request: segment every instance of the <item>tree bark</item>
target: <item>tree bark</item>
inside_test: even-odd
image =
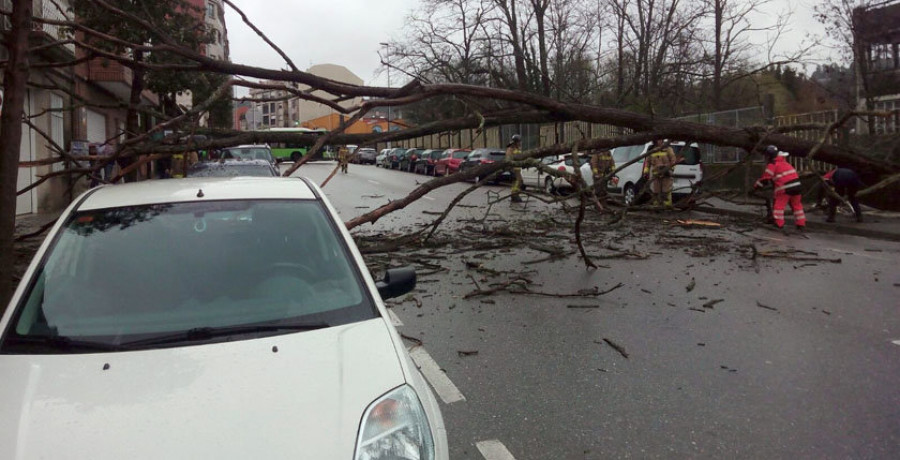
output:
[[[12,277],[14,260],[13,245],[16,216],[16,191],[22,131],[22,119],[27,91],[27,83],[29,71],[28,50],[28,35],[32,27],[33,2],[29,1],[12,1],[11,29],[5,42],[9,52],[9,58],[3,74],[4,99],[0,119],[0,316],[4,311],[13,291]]]
[[[138,136],[140,131],[139,108],[141,101],[141,97],[144,87],[144,71],[142,67],[135,65],[132,69],[132,79],[129,106],[126,117],[126,139],[130,139]],[[124,176],[125,182],[135,182],[137,179],[137,171],[133,170]],[[120,161],[123,169],[126,169],[133,161],[133,157],[121,157]],[[143,62],[143,51],[134,50],[134,62]]]

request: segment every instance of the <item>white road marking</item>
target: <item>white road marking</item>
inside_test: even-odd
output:
[[[393,310],[388,309],[388,315],[391,321],[392,325],[396,327],[401,327],[405,325],[403,323],[399,318],[393,311]]]
[[[423,347],[419,346],[410,351],[410,356],[419,368],[422,373],[432,386],[440,398],[447,404],[459,401],[465,400],[465,397],[440,368],[440,367],[426,351]]]
[[[832,248],[823,248],[824,250],[838,253],[846,255],[852,255],[860,257],[872,259],[880,261],[887,261],[889,260],[881,257],[873,256],[866,254]]]
[[[380,185],[380,182],[371,179],[367,179],[368,182],[373,184],[376,185]]]
[[[900,340],[895,340],[891,342],[894,344],[900,346]]]
[[[481,453],[485,460],[515,460],[514,456],[509,451],[499,440],[487,440],[476,443],[476,446]]]
[[[423,198],[428,200],[435,201],[435,198],[430,197],[428,196],[424,196]]]

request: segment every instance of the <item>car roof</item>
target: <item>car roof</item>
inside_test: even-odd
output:
[[[268,149],[269,147],[268,145],[262,144],[249,144],[245,145],[241,145],[229,147],[226,148],[264,148]]]
[[[86,197],[77,209],[82,210],[101,209],[116,207],[209,200],[264,199],[319,199],[316,192],[303,179],[284,177],[226,177],[150,180],[126,184],[101,186],[86,192]],[[202,198],[198,196],[202,190]]]

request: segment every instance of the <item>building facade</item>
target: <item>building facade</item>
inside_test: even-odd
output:
[[[883,112],[900,109],[900,0],[889,0],[873,6],[857,8],[853,13],[853,23],[856,34],[856,57],[858,110],[865,111],[870,103],[873,110]],[[888,118],[875,118],[872,131],[879,135],[900,133],[900,116],[896,114]],[[859,132],[869,131],[868,127],[864,125],[866,120],[860,120]]]
[[[257,100],[250,103],[246,110],[240,105],[236,106],[234,110],[242,110],[242,116],[238,117],[237,124],[243,130],[258,130],[276,127],[298,127],[307,121],[330,115],[337,112],[329,106],[297,97],[291,97],[291,92],[285,89],[250,89],[249,98]],[[355,85],[362,85],[364,81],[345,67],[333,64],[321,64],[310,67],[307,72],[317,76]],[[338,103],[343,107],[351,107],[360,105],[363,98],[354,98]],[[312,95],[328,99],[329,94],[322,91],[313,91]],[[263,84],[283,86],[288,84],[284,82],[274,81],[264,81]],[[310,89],[305,85],[295,84],[291,87],[296,90],[303,91]]]

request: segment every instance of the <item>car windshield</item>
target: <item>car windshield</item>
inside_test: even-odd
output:
[[[452,158],[457,159],[465,159],[470,152],[468,151],[456,151],[452,153]]]
[[[377,315],[348,251],[322,205],[312,200],[238,200],[149,205],[78,212],[69,218],[16,311],[1,350],[28,354],[35,339],[56,337],[114,345],[203,328],[246,326],[286,327],[308,324],[340,325],[372,318]]]
[[[699,148],[694,146],[674,145],[672,147],[676,155],[684,158],[679,164],[686,165],[695,165],[699,164],[701,160],[701,156]]]
[[[231,177],[244,176],[267,177],[277,176],[277,174],[269,164],[241,164],[215,163],[198,163],[190,168],[187,175],[190,177]]]
[[[269,150],[265,148],[253,147],[251,148],[230,148],[225,150],[222,157],[226,159],[251,159],[268,160],[271,158],[271,154]]]
[[[620,165],[635,158],[643,153],[645,145],[634,145],[632,146],[624,146],[613,149],[613,158],[616,164]]]

